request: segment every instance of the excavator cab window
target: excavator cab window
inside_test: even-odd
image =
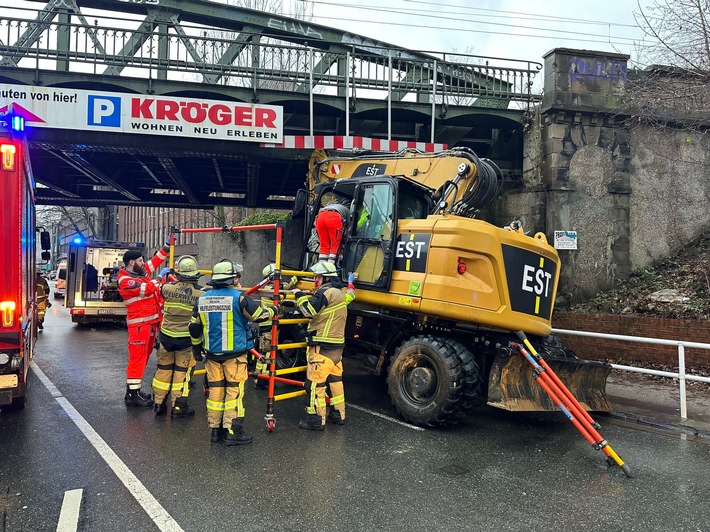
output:
[[[344,272],[356,272],[357,284],[364,283],[383,289],[388,287],[392,256],[391,252],[393,235],[396,229],[394,222],[395,195],[394,191],[395,187],[391,181],[371,182],[362,184],[358,187],[354,204],[354,212],[345,251],[343,268]]]

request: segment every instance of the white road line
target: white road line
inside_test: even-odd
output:
[[[82,432],[100,455],[121,481],[125,485],[129,492],[143,508],[158,528],[164,532],[185,532],[178,524],[115,453],[93,428],[58,391],[54,385],[34,361],[31,367],[37,376],[54,396],[57,401],[67,414]],[[57,391],[58,396],[54,394],[53,390]]]
[[[374,411],[355,405],[351,403],[347,403],[347,408],[352,408],[386,420],[414,430],[421,431],[426,431],[426,429],[424,428],[409,424]]]
[[[83,489],[74,489],[65,492],[59,519],[56,530],[56,532],[76,532],[78,526],[79,514],[82,499]]]

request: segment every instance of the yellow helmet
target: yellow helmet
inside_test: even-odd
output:
[[[192,280],[197,279],[202,275],[198,270],[196,258],[190,255],[185,255],[178,258],[175,263],[175,274],[179,279]]]
[[[223,259],[214,266],[212,272],[212,278],[210,284],[229,284],[229,281],[239,276],[242,270],[241,265],[233,263],[231,260]]]
[[[276,267],[275,263],[271,263],[264,267],[262,271],[262,275],[263,277],[267,277],[271,275],[275,272],[276,268]]]
[[[337,271],[336,267],[333,263],[326,261],[321,260],[315,263],[310,269],[313,273],[317,275],[321,275],[325,277],[337,277]]]

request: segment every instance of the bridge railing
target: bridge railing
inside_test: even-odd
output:
[[[321,42],[301,45],[260,42],[260,35],[229,34],[221,30],[194,27],[178,31],[166,25],[156,23],[136,29],[124,29],[95,24],[89,25],[57,21],[44,21],[0,16],[0,65],[158,79],[200,81],[214,84],[292,91],[304,93],[331,93],[339,96],[424,102],[436,104],[506,108],[513,102],[528,104],[540,98],[532,92],[533,79],[542,66],[538,63],[432,52],[404,53],[400,51],[371,47],[365,50],[339,44],[337,51],[322,49],[330,46]]]

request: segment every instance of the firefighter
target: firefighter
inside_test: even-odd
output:
[[[48,283],[45,278],[41,276],[38,271],[36,274],[36,295],[37,307],[38,329],[43,331],[43,324],[47,308],[51,308],[52,304],[49,300],[50,289]]]
[[[123,257],[124,267],[118,271],[118,290],[126,305],[127,313],[126,319],[128,334],[127,390],[124,399],[126,405],[130,407],[150,407],[153,403],[150,394],[144,394],[141,390],[141,384],[149,356],[153,349],[160,320],[159,281],[149,279],[169,255],[169,245],[165,244],[147,263],[139,250],[128,250]]]
[[[186,254],[175,261],[175,273],[161,271],[162,280],[168,280],[174,275],[175,281],[164,283],[160,290],[164,303],[164,313],[158,337],[160,346],[157,350],[157,369],[152,383],[154,398],[154,411],[156,416],[161,416],[167,412],[166,398],[170,393],[171,419],[180,418],[194,415],[194,409],[189,407],[187,398],[189,391],[190,372],[195,363],[192,353],[193,341],[188,330],[194,307],[198,299],[204,292],[197,282],[201,275],[195,257]],[[195,344],[199,345],[199,340],[194,340]]]
[[[244,434],[244,384],[248,377],[247,366],[247,351],[250,343],[247,327],[248,322],[274,318],[276,309],[263,307],[236,287],[238,279],[237,266],[228,260],[223,260],[214,266],[211,280],[207,284],[212,287],[199,298],[193,312],[189,330],[192,338],[201,340],[201,344],[193,347],[193,354],[198,361],[202,360],[202,349],[205,353],[205,367],[209,384],[209,394],[206,402],[208,423],[211,430],[211,442],[218,442],[223,438],[226,445],[239,445],[252,443],[253,438]]]
[[[315,293],[296,292],[296,305],[305,317],[312,318],[308,326],[307,338],[308,344],[308,359],[305,386],[310,400],[306,409],[307,417],[299,423],[299,428],[322,431],[326,422],[343,425],[345,421],[345,408],[344,389],[342,379],[343,372],[342,357],[344,346],[344,336],[347,314],[347,305],[356,297],[353,283],[354,275],[349,273],[347,290],[343,292],[343,286],[334,264],[328,261],[318,261],[309,269],[315,274],[314,279]],[[330,387],[331,407],[326,419],[326,387]]]

